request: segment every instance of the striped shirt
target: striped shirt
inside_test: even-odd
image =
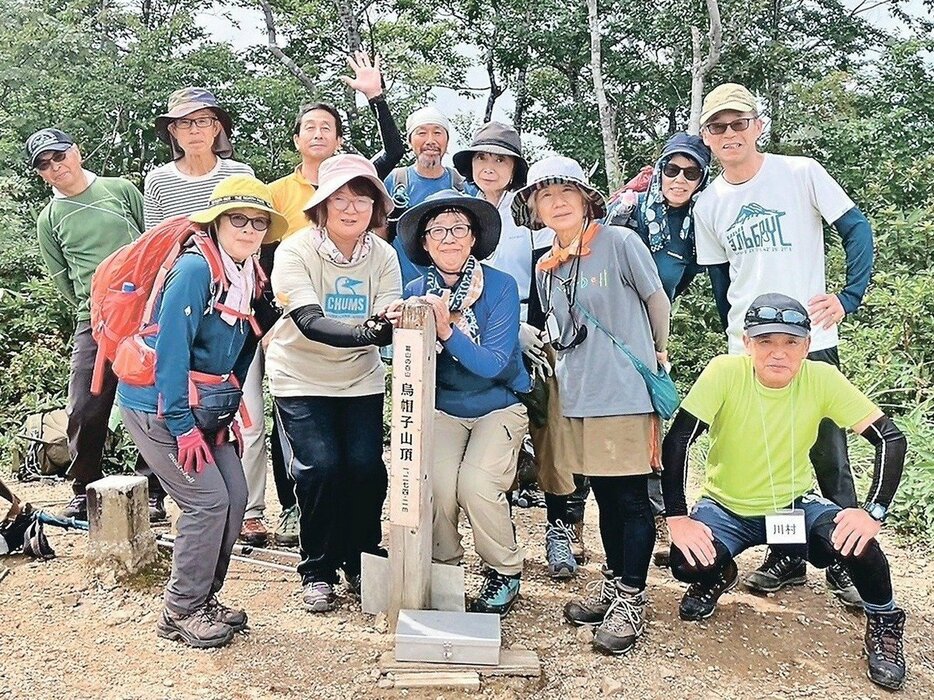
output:
[[[214,187],[229,175],[240,174],[254,175],[252,168],[248,165],[229,159],[218,158],[215,167],[209,172],[200,176],[189,176],[179,171],[176,162],[167,163],[154,169],[146,175],[144,187],[144,212],[145,226],[147,230],[169,218],[180,215],[187,215],[207,207]]]

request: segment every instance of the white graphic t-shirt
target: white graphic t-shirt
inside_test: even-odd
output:
[[[731,305],[728,329],[729,350],[730,354],[743,354],[743,320],[749,305],[760,294],[776,292],[793,297],[806,307],[812,296],[826,293],[824,242],[822,219],[831,224],[856,205],[820,164],[811,158],[766,154],[759,172],[750,180],[738,185],[729,184],[721,175],[700,195],[694,208],[697,260],[702,266],[729,262],[731,283],[727,296]],[[827,330],[813,328],[810,351],[834,347],[838,344],[837,328]]]

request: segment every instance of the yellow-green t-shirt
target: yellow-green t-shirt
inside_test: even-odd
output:
[[[304,207],[314,194],[316,188],[301,174],[301,164],[292,173],[273,182],[269,186],[272,193],[274,208],[287,219],[289,226],[288,232],[282,236],[282,240],[309,224],[305,215]],[[262,244],[274,243],[276,239],[267,234]]]
[[[781,389],[768,389],[756,380],[751,356],[723,356],[715,357],[704,370],[682,403],[682,408],[710,426],[710,442],[703,493],[734,513],[743,516],[759,516],[787,506],[813,487],[813,470],[808,453],[815,442],[820,421],[825,417],[846,428],[856,425],[878,410],[871,400],[849,382],[840,371],[830,364],[805,360],[791,384]]]

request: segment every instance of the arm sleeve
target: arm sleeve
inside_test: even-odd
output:
[[[695,441],[709,426],[686,410],[681,409],[676,416],[663,442],[662,449],[662,464],[661,483],[666,517],[676,517],[688,514],[685,495],[688,470],[689,448]]]
[[[159,332],[155,342],[156,358],[156,387],[161,401],[163,417],[170,432],[175,436],[182,435],[196,425],[189,404],[188,385],[192,347],[210,300],[211,275],[206,261],[198,255],[182,255],[167,277],[157,316]]]
[[[152,178],[153,172],[149,172],[144,182],[144,226],[145,230],[149,230],[166,218],[162,206],[156,187],[154,186]]]
[[[335,347],[348,348],[362,347],[372,345],[388,345],[392,340],[392,325],[387,321],[376,321],[371,328],[367,323],[352,325],[326,317],[320,305],[312,304],[294,309],[289,315],[302,334],[310,340]]]
[[[883,415],[860,434],[875,446],[873,477],[865,503],[878,503],[886,508],[890,506],[900,482],[907,448],[907,440],[905,436],[889,418]]]
[[[670,318],[671,304],[664,290],[660,289],[649,296],[645,303],[656,352],[664,352],[667,346],[670,329]]]
[[[717,310],[724,332],[726,332],[728,325],[728,318],[731,305],[728,299],[728,293],[730,285],[729,266],[729,262],[707,266],[707,270],[710,281]]]
[[[874,255],[873,246],[873,234],[869,221],[857,207],[853,207],[833,223],[833,228],[840,234],[846,257],[846,285],[838,296],[847,314],[853,313],[858,309],[869,283],[872,271]]]
[[[729,262],[727,252],[718,236],[713,223],[701,205],[705,196],[714,196],[704,191],[693,210],[695,227],[695,240],[698,265],[717,265]]]
[[[384,151],[375,156],[372,160],[380,179],[385,179],[398,164],[405,154],[405,147],[398,126],[393,117],[383,94],[369,101],[370,106],[376,118]]]
[[[450,338],[442,343],[445,349],[469,371],[481,377],[491,379],[497,377],[506,367],[518,342],[519,318],[519,300],[517,287],[515,282],[510,276],[491,308],[488,322],[482,338],[482,344],[476,343],[459,329],[455,327]]]
[[[52,280],[56,288],[76,307],[79,303],[67,271],[67,263],[59,242],[53,233],[48,213],[44,211],[40,214],[37,224],[37,231],[40,254],[49,271]]]

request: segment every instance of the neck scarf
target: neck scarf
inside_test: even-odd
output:
[[[658,161],[653,172],[651,182],[641,205],[641,215],[648,228],[648,238],[650,250],[654,253],[663,249],[670,240],[671,234],[669,230],[668,213],[669,207],[662,193],[662,171],[670,159],[669,157]],[[694,238],[692,211],[695,200],[703,190],[707,182],[709,170],[704,168],[703,174],[697,188],[686,205],[686,211],[679,234],[682,240],[689,240],[693,242]]]
[[[551,251],[542,257],[536,266],[538,270],[549,271],[559,266],[574,256],[585,257],[591,253],[589,245],[597,234],[600,226],[598,222],[593,222],[575,237],[567,247],[562,247],[556,234],[553,242]]]
[[[446,286],[440,272],[433,264],[429,269],[427,276],[426,292],[434,295],[444,297],[443,292],[450,292],[448,299],[448,305],[454,325],[471,338],[472,341],[479,344],[479,328],[476,316],[472,307],[483,291],[483,275],[482,268],[475,257],[471,255],[467,260],[459,278],[453,289]]]
[[[366,232],[359,237],[349,259],[340,251],[324,229],[311,228],[311,232],[313,244],[323,257],[338,266],[344,267],[358,263],[367,257],[372,248],[372,242],[370,234]]]
[[[255,283],[254,256],[249,256],[240,267],[235,263],[222,246],[218,246],[223,264],[224,272],[229,284],[223,304],[243,314],[250,314],[254,293]],[[232,327],[240,318],[229,313],[222,312],[220,318]]]

